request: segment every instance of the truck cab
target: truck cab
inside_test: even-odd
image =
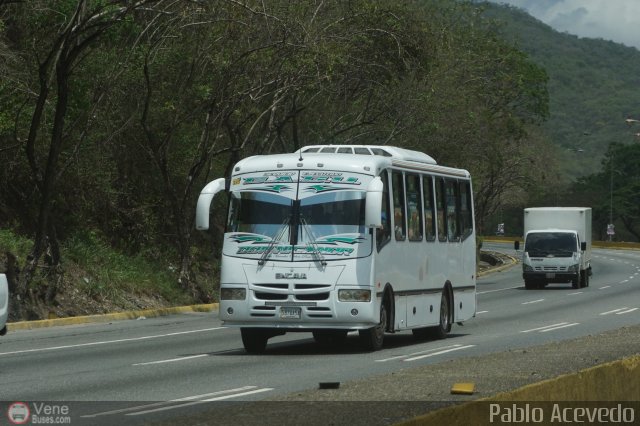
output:
[[[587,248],[586,242],[580,240],[578,231],[565,229],[545,229],[541,230],[532,230],[526,233],[525,238],[523,258],[523,277],[526,289],[543,288],[550,283],[558,283],[571,282],[574,288],[578,288],[587,286],[590,265],[586,265],[585,252]]]

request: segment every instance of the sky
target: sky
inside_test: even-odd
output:
[[[560,32],[566,32],[580,37],[595,38],[609,40],[640,49],[640,0],[489,0],[495,3],[503,3],[512,5],[526,10],[529,14]]]

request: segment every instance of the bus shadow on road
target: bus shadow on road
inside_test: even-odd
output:
[[[312,338],[288,339],[285,342],[273,337],[273,342],[269,342],[264,353],[257,356],[286,356],[319,355],[327,356],[336,355],[360,355],[374,353],[363,348],[358,335],[354,333],[347,336],[344,342],[338,345],[325,345],[317,343]],[[384,344],[381,351],[392,349],[405,348],[421,345],[428,343],[439,344],[443,342],[453,342],[458,338],[469,335],[465,333],[450,333],[446,339],[416,339],[411,332],[402,332],[394,334],[389,334],[385,335]],[[236,356],[240,355],[251,356],[257,355],[248,353],[241,347],[237,349],[228,350],[208,353],[209,356]]]

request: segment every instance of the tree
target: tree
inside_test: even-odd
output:
[[[60,155],[70,144],[82,143],[82,137],[74,140],[72,136],[77,127],[86,127],[89,122],[88,117],[74,116],[81,121],[69,122],[69,109],[74,100],[73,84],[75,71],[91,53],[96,42],[108,29],[124,20],[136,10],[153,3],[157,6],[162,3],[149,0],[141,0],[124,4],[118,1],[93,2],[86,0],[68,0],[57,3],[53,9],[48,2],[38,1],[0,4],[11,15],[10,24],[16,32],[30,32],[28,38],[25,33],[18,42],[33,43],[22,48],[31,50],[37,74],[32,90],[33,103],[18,114],[28,114],[28,129],[24,134],[18,125],[13,136],[15,142],[23,146],[30,172],[30,176],[38,191],[36,214],[34,220],[34,245],[17,290],[18,296],[24,296],[43,255],[48,269],[53,272],[46,295],[46,300],[51,300],[55,292],[55,282],[59,278],[58,269],[61,257],[56,227],[55,200],[59,196],[57,183],[61,176]],[[18,117],[19,121],[27,117]]]

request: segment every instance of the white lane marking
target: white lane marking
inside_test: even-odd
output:
[[[475,313],[478,314],[476,315],[487,313],[490,311],[479,311]]]
[[[422,351],[412,353],[408,354],[400,355],[388,358],[375,360],[375,362],[385,362],[393,360],[405,358],[423,354],[435,351],[438,351],[451,348],[456,348],[462,346],[461,344],[452,344],[454,345],[450,345],[441,347],[433,348]]]
[[[613,310],[601,313],[598,315],[606,315],[629,309],[628,307],[622,307],[624,308],[620,308]]]
[[[165,406],[169,404],[177,403],[187,401],[199,401],[208,398],[229,394],[251,390],[258,388],[255,386],[244,386],[244,387],[219,391],[205,394],[190,396],[172,400],[153,403],[113,410],[91,414],[83,415],[80,417],[91,418],[101,416],[134,412],[151,408]]]
[[[162,407],[154,409],[126,414],[128,416],[135,416],[147,414],[157,412],[171,410],[209,402],[217,401],[244,396],[265,392],[273,390],[273,388],[261,388],[253,390],[230,395],[222,396],[201,400],[175,405]]]
[[[495,292],[508,290],[521,288],[524,286],[515,286],[517,287],[512,287],[500,289],[490,290],[480,292],[476,292],[476,294],[485,294]]]
[[[552,328],[568,324],[567,322],[561,322],[563,323],[559,323],[545,326],[526,330],[520,332],[522,333],[526,333],[530,332],[543,330],[548,328]]]
[[[543,329],[545,330],[540,330],[541,333],[552,331],[563,328],[579,325],[579,323],[569,323],[571,324],[567,324],[551,328]]]
[[[629,282],[628,281],[630,280],[624,280],[619,283],[622,284]]]
[[[541,302],[545,300],[546,299],[539,299],[537,300],[530,301],[526,302],[523,302],[522,305],[532,304]]]
[[[575,292],[567,294],[567,295],[571,296],[572,295],[576,295],[584,293],[581,291],[577,292]]]
[[[475,345],[465,345],[467,346],[462,346],[454,348],[428,354],[414,357],[405,359],[402,361],[408,362],[417,360],[442,354],[460,350],[467,349],[473,347],[475,347]]]
[[[0,356],[27,353],[41,352],[48,351],[82,347],[102,345],[113,343],[120,343],[125,342],[145,340],[189,334],[205,332],[223,329],[227,327],[214,327],[205,329],[191,330],[182,332],[178,332],[156,335],[145,336],[133,338],[119,339],[114,340],[93,342],[70,345],[57,346],[24,350],[5,352],[0,353]]]
[[[628,313],[638,310],[638,308],[632,308],[625,311],[617,312],[615,313],[618,315],[624,314]]]
[[[208,354],[201,354],[199,355],[187,356],[170,359],[155,361],[139,363],[132,364],[133,366],[137,366],[150,365],[167,363],[187,360],[209,356]]]
[[[601,287],[598,289],[601,290],[606,289],[612,287],[609,285]]]

